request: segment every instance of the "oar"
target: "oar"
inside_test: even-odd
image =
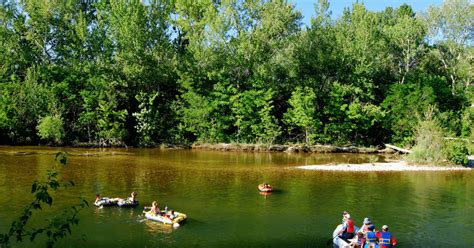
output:
[[[334,238],[335,238],[339,235],[337,235],[327,241],[326,244],[326,246],[330,246],[332,242],[333,243],[334,242]]]

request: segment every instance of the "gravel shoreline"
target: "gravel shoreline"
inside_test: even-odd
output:
[[[377,163],[349,164],[335,164],[317,165],[313,165],[297,166],[296,168],[308,170],[331,171],[348,171],[352,172],[383,171],[466,171],[471,170],[471,168],[458,166],[447,166],[443,167],[439,166],[423,166],[409,165],[404,161],[395,161],[397,162]]]

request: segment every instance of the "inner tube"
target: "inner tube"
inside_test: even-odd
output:
[[[109,200],[111,199],[107,197],[103,197],[102,199],[101,197],[101,200],[95,202],[94,205],[98,207],[107,206],[113,206],[117,205],[117,202]]]
[[[137,201],[132,202],[130,201],[120,201],[116,204],[120,207],[135,207],[139,205],[139,202]]]
[[[272,192],[272,187],[271,185],[267,185],[267,187],[264,186],[264,184],[260,184],[259,186],[258,184],[258,190],[261,192]]]

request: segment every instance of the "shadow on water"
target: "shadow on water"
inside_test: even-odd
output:
[[[284,190],[280,189],[273,189],[272,192],[269,192],[275,194],[280,194],[284,193]]]

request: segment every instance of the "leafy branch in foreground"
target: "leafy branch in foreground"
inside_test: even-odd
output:
[[[63,214],[61,216],[52,218],[44,227],[38,228],[27,227],[28,221],[32,218],[34,210],[42,210],[42,206],[46,204],[52,207],[53,199],[49,192],[49,189],[55,191],[62,186],[64,187],[68,185],[75,186],[72,181],[65,183],[60,182],[57,178],[59,173],[56,169],[58,164],[65,165],[67,161],[67,153],[58,152],[55,159],[57,163],[49,170],[47,170],[47,179],[45,182],[35,181],[32,185],[31,193],[34,194],[34,200],[24,207],[23,211],[19,217],[13,221],[8,232],[0,235],[0,247],[8,247],[11,241],[15,238],[17,242],[21,242],[25,239],[29,238],[30,241],[34,241],[37,236],[44,233],[47,237],[46,246],[51,247],[60,239],[71,233],[71,226],[79,223],[78,215],[79,211],[88,205],[87,201],[82,199],[80,203],[64,210]]]

